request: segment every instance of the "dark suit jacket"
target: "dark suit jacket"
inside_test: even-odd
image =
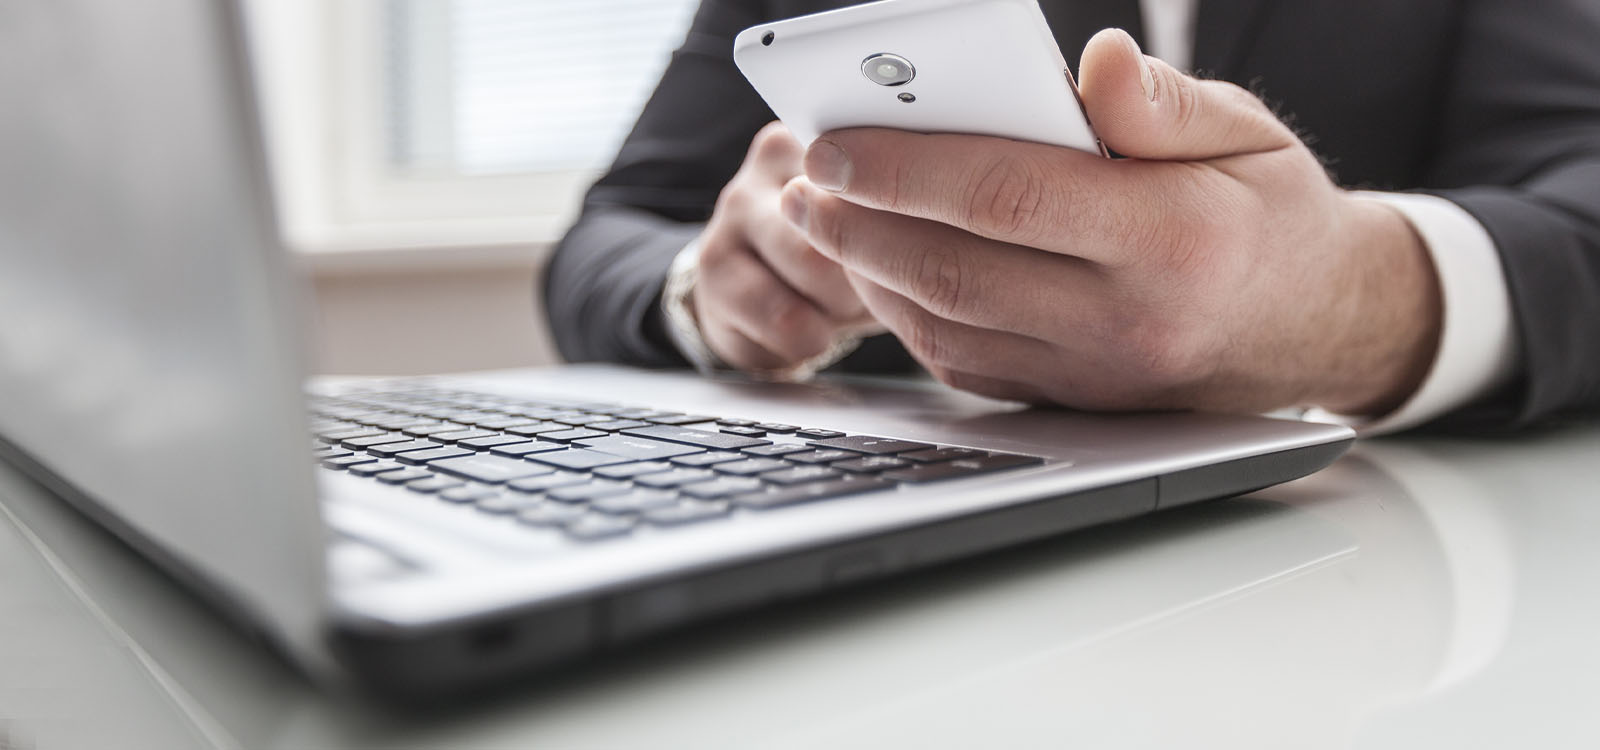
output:
[[[1294,125],[1344,186],[1432,192],[1458,203],[1483,223],[1501,253],[1521,343],[1519,376],[1514,386],[1466,416],[1507,426],[1524,424],[1559,410],[1600,403],[1600,0],[1200,0],[1194,69],[1256,90]],[[611,168],[588,193],[582,216],[561,243],[544,279],[549,316],[561,352],[571,360],[613,360],[648,365],[683,364],[665,332],[659,309],[660,290],[671,258],[702,228],[723,185],[738,168],[753,134],[774,116],[732,65],[731,42],[737,31],[758,23],[854,3],[822,0],[704,0],[688,34]],[[1042,5],[1064,53],[1071,60],[1095,31],[1108,25],[1140,30],[1138,0],[1043,0]],[[879,337],[844,363],[858,367],[910,367],[910,360],[890,337]]]

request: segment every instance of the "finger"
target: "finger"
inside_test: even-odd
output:
[[[802,361],[823,351],[831,344],[835,327],[819,309],[789,288],[748,249],[742,248],[731,251],[714,253],[709,260],[703,255],[695,297],[697,308],[705,319],[720,319],[768,351],[786,360],[785,365]]]
[[[1141,159],[1194,161],[1275,150],[1297,145],[1300,141],[1256,96],[1232,83],[1202,80],[1187,76],[1160,60],[1144,55],[1132,37],[1120,29],[1105,29],[1092,38],[1082,54],[1080,90],[1088,114],[1105,146],[1123,155]]]
[[[836,262],[818,253],[806,237],[780,215],[778,208],[779,200],[771,200],[771,208],[765,219],[745,223],[751,246],[766,265],[788,286],[810,301],[834,321],[847,325],[862,323],[869,317],[845,278],[843,270]]]
[[[774,120],[761,128],[752,139],[746,155],[744,170],[752,173],[762,183],[771,186],[780,186],[793,176],[800,173],[804,148],[793,136],[782,122]]]
[[[909,299],[855,276],[856,287],[869,309],[897,336],[908,352],[936,377],[949,385],[993,397],[1037,403],[1047,400],[1041,390],[1032,383],[1046,382],[1049,375],[1041,368],[1049,368],[1055,359],[1054,352],[1048,344],[1024,335],[979,328],[934,316]]]
[[[1102,296],[1097,290],[1106,283],[1097,269],[1082,260],[986,239],[940,223],[862,207],[826,193],[800,180],[788,185],[782,198],[786,217],[804,228],[814,247],[853,272],[910,299],[933,315],[979,327],[1018,332],[1049,339],[1062,333],[1061,321],[1083,315],[1082,304]]]
[[[991,239],[1112,264],[1124,262],[1152,226],[1158,225],[1165,203],[1136,172],[1115,161],[1071,149],[983,136],[909,133],[904,131],[865,128],[830,132],[813,142],[805,154],[806,175],[813,184],[859,205],[939,222]]]
[[[708,316],[701,318],[706,321],[702,328],[707,346],[726,364],[736,369],[749,372],[773,371],[782,369],[789,364],[785,359],[767,350],[724,321]]]

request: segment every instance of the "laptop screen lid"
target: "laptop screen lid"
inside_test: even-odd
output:
[[[0,448],[89,511],[154,557],[174,563],[302,656],[312,653],[323,609],[325,544],[305,449],[300,361],[291,286],[273,219],[238,6],[208,0],[19,0],[0,12],[0,229]]]

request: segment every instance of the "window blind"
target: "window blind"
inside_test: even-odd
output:
[[[689,25],[698,0],[390,0],[387,7],[388,139],[390,156],[399,169],[483,175],[603,168],[615,153]]]

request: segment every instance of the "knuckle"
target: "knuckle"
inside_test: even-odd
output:
[[[968,275],[961,257],[957,252],[947,248],[938,248],[917,254],[910,284],[923,306],[935,315],[946,318],[954,318],[968,299]]]
[[[1039,166],[1015,155],[1002,155],[991,161],[973,183],[966,218],[970,225],[980,233],[995,234],[1025,242],[1037,234],[1036,226],[1044,209],[1048,183],[1045,175]]]
[[[809,349],[814,342],[818,314],[809,304],[786,290],[777,288],[775,282],[765,294],[768,302],[763,323],[779,340],[794,349]]]
[[[1172,92],[1177,133],[1187,132],[1198,118],[1202,107],[1201,87],[1197,81],[1179,76],[1173,76],[1167,89]]]
[[[748,184],[741,174],[736,174],[720,191],[713,207],[713,217],[723,217],[740,214],[749,206]]]
[[[699,259],[699,271],[702,278],[719,274],[726,269],[735,256],[743,252],[741,245],[720,232],[709,232],[702,238]]]
[[[842,259],[850,258],[853,250],[851,233],[852,225],[840,201],[830,196],[819,196],[810,202],[808,210],[808,231],[810,238],[818,244],[831,249]]]

